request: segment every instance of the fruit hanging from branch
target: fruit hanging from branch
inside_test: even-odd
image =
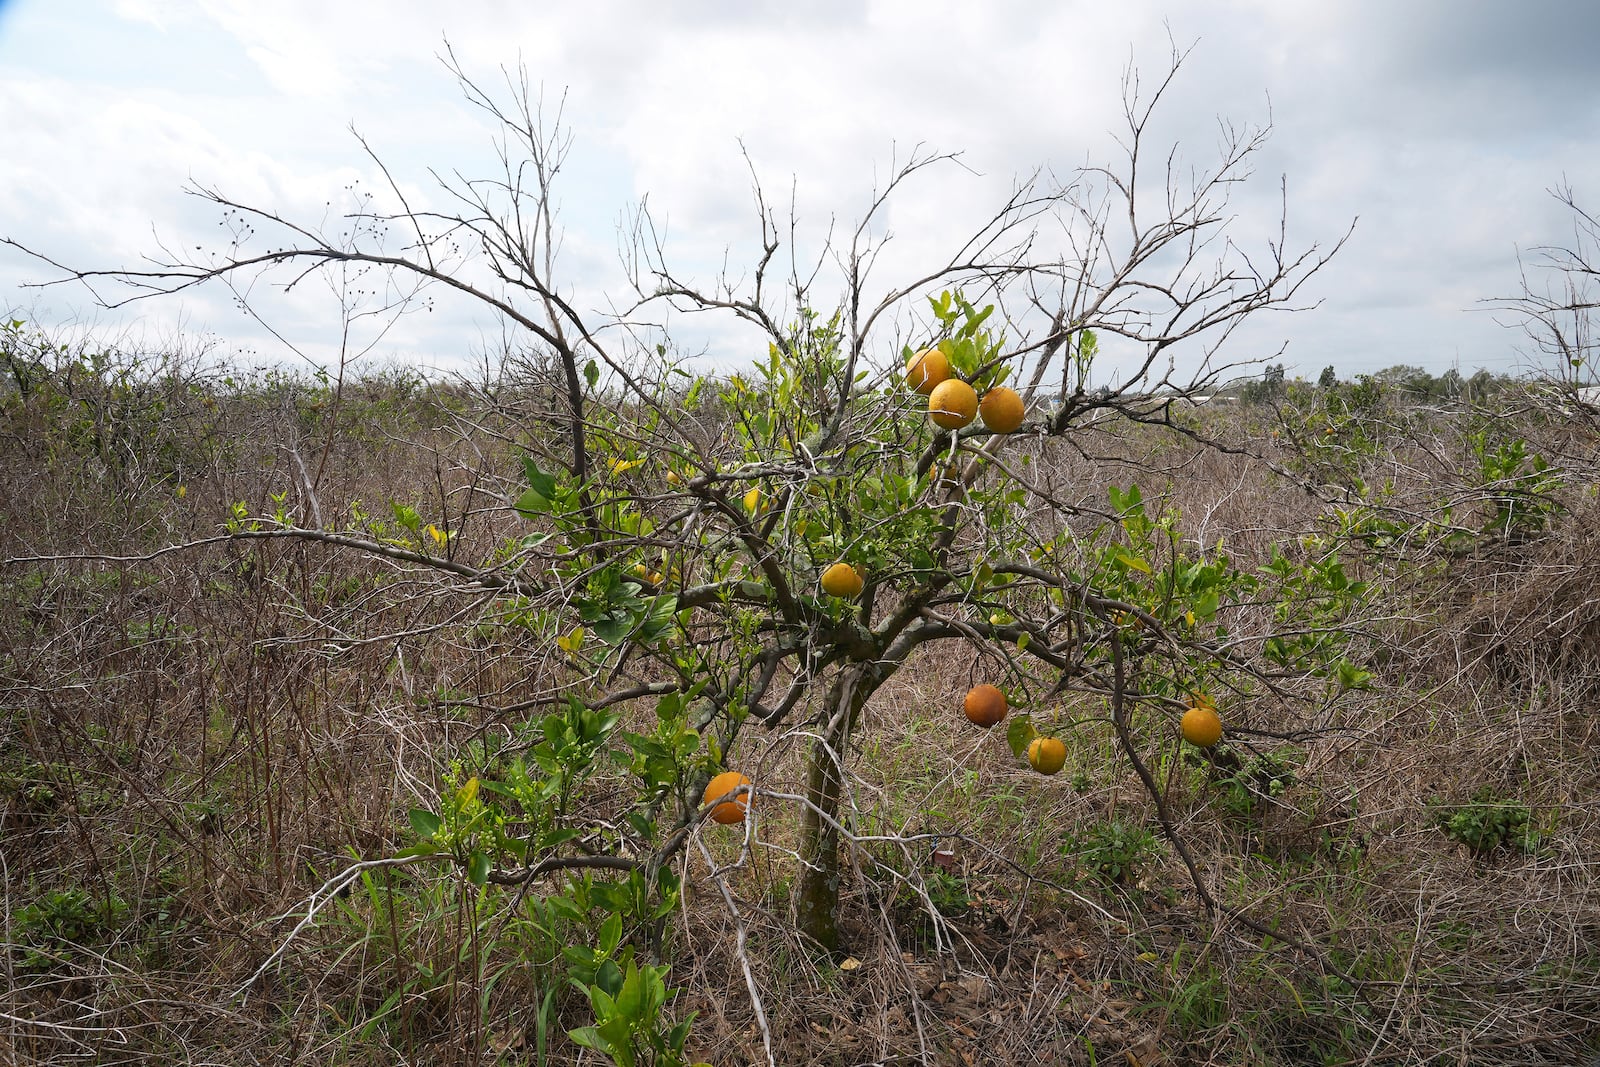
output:
[[[959,430],[972,422],[978,412],[978,398],[972,387],[962,380],[952,378],[941,383],[930,393],[928,408],[931,417],[935,424],[946,430]]]
[[[1187,742],[1202,748],[1209,748],[1215,745],[1221,740],[1223,729],[1219,715],[1209,703],[1197,703],[1186,711],[1181,718],[1180,727],[1182,735]]]
[[[966,694],[963,704],[963,709],[967,718],[975,724],[985,728],[992,727],[1004,719],[1008,710],[1007,698],[1000,689],[990,684],[981,684],[974,687]]]
[[[713,777],[704,791],[702,804],[715,804],[710,813],[710,817],[719,824],[734,824],[744,821],[753,793],[749,778],[737,771],[727,771]],[[729,796],[742,789],[738,796]]]
[[[858,569],[847,563],[841,561],[833,564],[824,570],[820,582],[823,591],[831,596],[844,599],[852,599],[860,595],[864,587],[864,577]]]
[[[987,429],[997,434],[1008,434],[1020,427],[1025,417],[1025,406],[1021,396],[1016,391],[1004,386],[998,386],[987,391],[983,397],[978,410],[980,418]]]
[[[1034,739],[1028,746],[1027,757],[1029,764],[1035,771],[1045,775],[1058,774],[1065,764],[1066,750],[1064,743],[1058,738],[1041,736]]]
[[[939,385],[950,377],[950,367],[947,357],[938,348],[930,348],[917,352],[906,365],[906,381],[908,386],[922,395],[928,395]]]

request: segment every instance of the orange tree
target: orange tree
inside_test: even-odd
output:
[[[968,645],[1013,706],[1006,737],[1019,755],[1069,692],[1105,699],[1116,734],[1208,908],[1220,906],[1170,820],[1144,754],[1151,734],[1177,738],[1181,713],[1209,692],[1235,707],[1265,691],[1333,693],[1362,679],[1344,657],[1343,619],[1361,595],[1332,552],[1279,554],[1265,570],[1240,570],[1220,548],[1185,541],[1173,513],[1124,484],[1091,503],[1065,495],[1050,466],[1088,424],[1118,419],[1203,439],[1175,409],[1229,377],[1228,338],[1258,312],[1295,308],[1298,291],[1336,249],[1244,248],[1230,233],[1230,192],[1244,179],[1267,131],[1230,128],[1209,167],[1146,174],[1147,126],[1182,63],[1177,55],[1153,93],[1125,86],[1121,157],[1058,183],[1026,181],[945,260],[888,287],[871,277],[884,241],[874,230],[898,190],[950,157],[918,156],[896,170],[847,239],[830,246],[816,268],[775,275],[784,232],[757,188],[760,244],[746,279],[699,285],[673,271],[647,212],[636,215],[630,254],[634,305],[610,318],[579,311],[560,282],[552,194],[567,145],[517,80],[504,104],[452,67],[471,101],[502,125],[505,170],[492,181],[445,183],[460,209],[445,215],[409,208],[401,195],[354,203],[335,235],[206,189],[193,190],[223,210],[235,240],[222,255],[160,262],[140,271],[68,271],[65,280],[130,283],[132,300],[219,281],[247,300],[257,274],[325,272],[345,284],[347,316],[400,315],[427,285],[494,311],[531,351],[521,392],[483,390],[520,458],[501,484],[473,486],[474,503],[448,522],[397,502],[392,520],[307,525],[282,506],[264,515],[240,507],[221,536],[316,540],[381,556],[485,598],[482,624],[524,629],[555,654],[529,676],[536,693],[499,714],[524,719],[522,755],[447,783],[440,800],[410,812],[417,840],[400,861],[455,861],[470,883],[526,885],[560,870],[581,872],[566,898],[653,929],[677,893],[671,863],[707,818],[705,783],[719,770],[741,770],[752,734],[785,730],[810,740],[799,818],[798,925],[819,947],[836,948],[841,846],[854,831],[840,804],[862,707],[926,645]],[[594,1001],[597,1024],[575,1036],[614,1057],[636,1055],[648,1035],[663,1063],[682,1051],[682,1035],[651,1030],[663,973],[631,959],[620,922],[605,922],[598,948],[574,947],[567,964]],[[638,325],[663,307],[729,317],[762,355],[735,374],[696,374],[670,359],[667,339]],[[524,525],[515,537],[473,541],[484,497]],[[738,801],[770,818],[758,776]],[[622,715],[639,701],[655,703],[648,727]],[[597,775],[629,783],[602,795],[584,787]],[[972,390],[933,388],[937,370]]]

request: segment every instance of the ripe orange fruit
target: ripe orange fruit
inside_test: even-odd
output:
[[[703,795],[703,803],[708,804],[726,796],[741,787],[750,787],[750,780],[740,772],[728,771],[714,776],[707,786]],[[713,808],[710,814],[712,819],[721,824],[733,824],[743,821],[753,793],[747,792],[735,798],[722,801]]]
[[[966,695],[963,706],[966,717],[975,724],[985,728],[991,727],[1003,720],[1008,710],[1007,700],[1003,692],[995,686],[988,684],[981,684],[971,689]]]
[[[864,578],[856,568],[844,562],[836,562],[824,570],[821,577],[821,588],[830,596],[849,599],[858,596],[864,587]]]
[[[993,432],[1003,434],[1011,433],[1021,425],[1025,417],[1025,406],[1019,393],[1007,387],[1000,386],[987,390],[979,406],[979,414],[985,426]]]
[[[668,485],[673,487],[677,487],[681,486],[683,480],[681,476],[678,472],[669,470],[665,476],[665,480]]]
[[[1066,757],[1066,750],[1063,742],[1053,737],[1037,737],[1028,745],[1027,758],[1030,765],[1037,772],[1047,775],[1054,775],[1063,768]]]
[[[1223,729],[1219,715],[1209,703],[1192,706],[1183,714],[1180,724],[1182,736],[1190,743],[1202,748],[1208,748],[1218,743],[1222,737]]]
[[[978,400],[975,391],[964,381],[952,378],[940,383],[929,395],[929,415],[937,425],[948,430],[957,430],[970,424],[977,414]]]
[[[938,348],[930,348],[917,352],[908,363],[906,370],[906,380],[909,387],[924,395],[928,395],[937,386],[950,377],[950,369],[947,357]]]

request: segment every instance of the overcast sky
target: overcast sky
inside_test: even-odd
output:
[[[1123,68],[1159,74],[1171,39],[1195,47],[1154,130],[1161,155],[1175,142],[1186,165],[1203,166],[1216,150],[1218,118],[1273,125],[1273,137],[1231,205],[1244,243],[1274,234],[1286,182],[1289,244],[1332,246],[1357,219],[1349,244],[1302,293],[1316,310],[1270,317],[1234,340],[1244,360],[1274,354],[1309,378],[1331,363],[1344,378],[1398,363],[1514,371],[1528,365],[1525,342],[1479,303],[1519,289],[1518,251],[1571,240],[1571,221],[1546,190],[1565,181],[1594,209],[1600,202],[1600,4],[1584,0],[1257,0],[1078,2],[605,2],[545,4],[468,0],[448,6],[425,0],[0,0],[0,232],[74,267],[134,266],[158,249],[218,245],[219,213],[180,190],[191,181],[314,224],[353,182],[378,192],[384,182],[350,131],[355,126],[418,207],[448,207],[427,168],[486,176],[493,165],[492,127],[468,105],[438,57],[447,37],[466,69],[489,86],[520,61],[551,102],[560,99],[574,141],[557,193],[565,235],[558,272],[581,307],[626,298],[617,256],[619,223],[643,196],[665,224],[672,257],[705,281],[723,259],[739,274],[758,252],[749,166],[784,210],[793,194],[805,252],[818,246],[830,222],[852,226],[891,167],[918,146],[963,156],[910,185],[887,217],[894,238],[878,279],[885,288],[960,245],[963,225],[997,204],[1017,178],[1113,160]],[[159,339],[180,330],[265,359],[294,359],[219,287],[106,313],[80,288],[25,289],[52,272],[11,249],[0,247],[0,309],[49,327],[72,323]],[[376,357],[454,368],[499,345],[499,326],[442,296],[431,311],[405,317],[376,343]],[[324,357],[339,336],[339,308],[324,289],[278,299],[264,283],[254,294],[285,341]],[[748,334],[681,319],[671,324],[681,344],[723,364],[745,359]]]

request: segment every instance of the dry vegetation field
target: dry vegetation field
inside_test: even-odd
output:
[[[1326,699],[1232,707],[1226,755],[1208,759],[1159,735],[1143,738],[1179,829],[1220,901],[1258,926],[1206,910],[1097,708],[1086,702],[1047,709],[1071,729],[1065,772],[1046,779],[959,715],[960,696],[985,674],[978,658],[931,645],[867,704],[851,762],[841,956],[817,959],[791,920],[796,805],[760,797],[748,854],[742,827],[696,826],[680,858],[684,892],[672,912],[626,934],[641,956],[670,965],[668,1021],[694,1017],[686,1052],[710,1064],[1507,1064],[1577,1064],[1600,1050],[1600,416],[1523,383],[1478,401],[1419,409],[1401,396],[1301,389],[1278,403],[1205,408],[1183,416],[1237,452],[1114,420],[1052,442],[1017,442],[1062,498],[1104,508],[1106,485],[1134,482],[1181,513],[1180,533],[1257,569],[1274,551],[1337,544],[1350,577],[1372,588],[1353,633],[1367,685]],[[510,505],[550,396],[538,375],[512,364],[494,381],[425,382],[396,372],[345,383],[205,368],[200,361],[75,354],[0,384],[0,1061],[19,1063],[513,1064],[603,1062],[566,1035],[593,1021],[563,952],[604,935],[551,900],[578,871],[481,886],[448,862],[351,866],[395,856],[418,839],[407,813],[505,765],[572,671],[562,652],[518,625],[504,599],[437,566],[379,557],[329,540],[228,536],[281,523],[404,540],[408,508],[442,533],[435,555],[482,565],[528,528]],[[742,760],[765,793],[802,793],[802,730],[746,733]],[[603,818],[627,768],[610,766],[587,783],[586,807]],[[623,721],[644,730],[654,704],[638,701]]]

